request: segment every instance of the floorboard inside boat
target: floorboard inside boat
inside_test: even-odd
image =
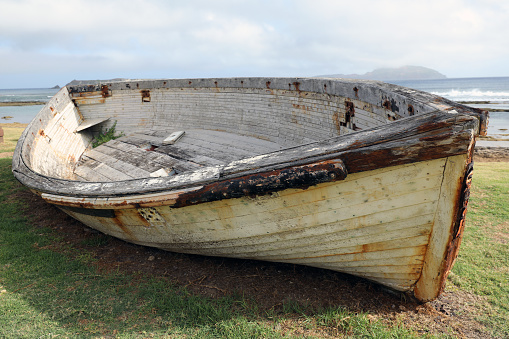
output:
[[[154,176],[192,171],[202,167],[227,164],[232,161],[279,150],[283,147],[275,143],[253,137],[238,135],[220,131],[193,129],[195,130],[184,130],[184,135],[173,144],[163,144],[163,140],[176,131],[158,130],[152,130],[135,133],[108,142],[85,152],[75,169],[76,180],[101,182],[108,181],[117,181]]]

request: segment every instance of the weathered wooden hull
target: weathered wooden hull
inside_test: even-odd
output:
[[[130,242],[177,252],[293,263],[330,269],[367,278],[397,290],[411,293],[421,301],[432,300],[442,291],[447,275],[456,257],[462,233],[472,169],[472,154],[476,136],[485,130],[486,114],[431,97],[434,106],[422,115],[400,120],[382,127],[341,135],[342,127],[350,125],[351,131],[355,108],[372,102],[349,104],[350,100],[357,100],[362,83],[353,87],[352,98],[346,98],[342,115],[332,112],[327,126],[337,126],[339,136],[288,147],[283,150],[237,160],[224,165],[212,166],[168,178],[140,178],[123,182],[83,182],[68,179],[68,170],[60,170],[61,178],[40,173],[46,171],[33,154],[23,156],[22,152],[39,147],[46,149],[45,132],[35,135],[31,144],[26,135],[38,129],[30,125],[17,147],[12,170],[20,181],[71,216],[100,231]],[[395,112],[385,91],[377,101],[383,116],[393,117]],[[334,80],[308,80],[312,87],[321,91],[338,85]],[[95,104],[104,104],[112,94],[103,86]],[[419,92],[418,101],[406,104],[410,113],[427,98],[425,94]],[[72,111],[79,100],[89,100],[90,95],[81,95],[73,104],[67,103],[64,109]],[[68,153],[77,159],[88,147],[76,148]],[[293,94],[301,98],[305,86],[294,85]],[[148,90],[142,90],[142,100],[146,100]],[[245,79],[237,81],[247,86],[250,82]],[[75,133],[68,138],[81,138]],[[266,81],[267,90],[272,82]]]

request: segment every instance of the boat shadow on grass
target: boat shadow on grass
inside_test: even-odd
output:
[[[2,282],[4,288],[28,301],[38,312],[58,321],[63,328],[75,324],[83,332],[95,327],[101,334],[147,330],[170,330],[175,327],[193,329],[211,326],[233,321],[238,325],[239,317],[252,321],[268,324],[268,333],[276,332],[276,322],[284,323],[284,328],[278,327],[277,332],[284,333],[289,331],[303,334],[336,335],[360,331],[347,321],[356,317],[365,321],[367,327],[382,324],[398,331],[406,331],[404,327],[413,328],[417,334],[434,333],[447,333],[481,335],[482,326],[470,318],[466,309],[472,296],[460,291],[444,293],[438,300],[425,304],[420,304],[363,279],[331,271],[297,265],[180,254],[131,244],[95,231],[68,216],[18,184],[13,177],[8,182],[12,190],[3,206],[12,205],[20,211],[11,213],[25,229],[14,230],[15,223],[0,218],[0,232],[19,233],[16,241],[9,242],[2,250],[7,257],[17,258],[1,264]],[[6,176],[9,159],[0,159],[1,179]]]

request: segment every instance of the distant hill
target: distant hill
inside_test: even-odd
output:
[[[122,78],[113,78],[115,79],[101,80],[73,80],[66,85],[67,86],[86,85],[92,85],[92,84],[96,85],[107,82],[113,82],[126,80],[128,79]]]
[[[346,78],[355,79],[378,80],[382,81],[397,80],[413,80],[436,79],[444,79],[448,77],[435,70],[429,68],[418,66],[404,66],[397,68],[381,68],[361,75],[357,74],[343,74],[323,75],[319,77]]]

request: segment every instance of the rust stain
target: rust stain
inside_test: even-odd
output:
[[[341,113],[340,111],[336,111],[333,115],[333,119],[336,130],[339,136],[341,133],[342,119]]]
[[[481,111],[479,112],[480,122],[480,128],[479,135],[482,136],[486,136],[487,134],[488,127],[489,121],[488,122],[489,116],[489,112],[487,111]]]
[[[355,97],[359,98],[358,97],[358,93],[359,89],[356,87],[353,88],[353,89],[355,93]]]
[[[299,109],[305,111],[310,111],[311,109],[312,108],[304,105],[296,104],[292,104],[293,107],[297,109]]]
[[[140,94],[141,92],[142,102],[149,102],[151,101],[151,97],[150,90],[142,90],[141,89]]]
[[[118,219],[119,215],[118,215],[114,218],[109,219],[112,220],[115,225],[122,230],[123,233],[127,235],[129,239],[134,240],[136,240],[136,238],[131,231],[123,222]]]
[[[347,115],[354,116],[355,110],[354,103],[350,101],[346,101],[345,99],[345,106]]]
[[[269,89],[270,89],[271,82],[269,81],[267,81],[266,84],[266,88]]]
[[[352,119],[351,118],[355,116],[355,107],[353,102],[346,100],[345,101],[345,117],[344,121],[340,122],[340,126],[347,127],[348,127],[348,125],[352,123]],[[352,126],[352,130],[356,128]]]
[[[54,116],[55,116],[59,113],[57,112],[56,112],[55,108],[51,106],[49,108],[53,115]]]
[[[396,101],[395,100],[391,98],[389,101],[389,99],[385,99],[382,104],[382,107],[393,112],[399,112],[399,108]]]
[[[101,88],[102,97],[104,98],[112,96],[111,95],[109,89],[107,85],[102,85]]]
[[[300,87],[300,82],[293,82],[293,84],[295,88],[296,91],[300,93],[301,92]]]
[[[150,223],[137,211],[137,212],[133,214],[137,216],[136,217],[141,223],[144,227],[148,228],[152,227]]]
[[[43,137],[45,136],[44,130],[42,129],[41,128],[38,132],[39,135]]]

